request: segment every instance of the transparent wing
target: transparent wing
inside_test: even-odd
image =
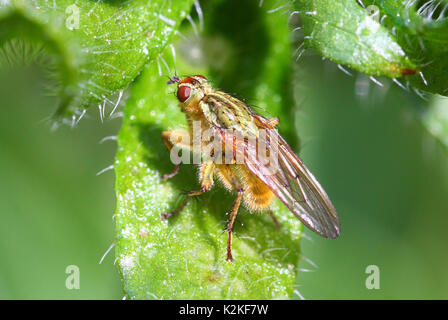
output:
[[[270,188],[275,195],[288,207],[290,211],[308,227],[322,236],[329,238],[335,238],[339,236],[340,230],[340,225],[337,213],[327,194],[316,179],[286,142],[270,124],[266,119],[254,113],[254,118],[258,127],[266,130],[260,130],[260,134],[256,140],[255,146],[251,137],[246,138],[225,136],[233,141],[236,158],[243,158],[244,163],[249,170]]]

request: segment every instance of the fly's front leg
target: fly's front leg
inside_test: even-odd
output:
[[[172,172],[162,175],[161,180],[164,181],[170,179],[176,175],[179,171],[179,170],[181,163],[180,163],[176,165],[175,164],[174,170],[173,168]]]
[[[162,131],[162,139],[167,148],[170,152],[175,145],[184,150],[189,151],[192,149],[192,142],[189,133],[185,131],[177,130],[172,131]],[[181,163],[177,163],[172,172],[162,176],[162,180],[166,180],[172,178],[178,173]]]
[[[201,190],[196,190],[188,191],[185,199],[179,208],[175,210],[161,215],[161,219],[164,220],[169,218],[181,212],[187,204],[192,197],[200,195],[210,190],[213,185],[213,177],[216,166],[211,160],[202,164],[200,168],[200,176]]]

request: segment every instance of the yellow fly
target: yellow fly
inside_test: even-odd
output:
[[[248,105],[227,93],[214,89],[204,76],[197,75],[180,79],[174,76],[168,83],[177,83],[177,96],[181,110],[186,115],[189,131],[164,131],[161,136],[169,151],[175,146],[184,150],[196,150],[193,143],[195,134],[195,122],[203,132],[210,132],[215,145],[222,146],[218,153],[216,149],[202,154],[199,170],[200,190],[189,191],[183,204],[176,210],[162,215],[162,219],[166,219],[181,212],[191,197],[197,196],[210,190],[214,182],[216,176],[228,190],[237,192],[237,196],[231,208],[227,228],[228,235],[227,248],[227,261],[233,261],[231,249],[233,227],[239,208],[242,203],[251,211],[268,211],[278,226],[278,223],[269,207],[276,196],[286,205],[293,214],[312,230],[327,238],[337,238],[340,232],[340,225],[337,213],[328,196],[319,183],[281,136],[275,128],[278,124],[278,118],[267,119],[253,112]],[[209,150],[210,139],[201,138],[200,144],[201,150]],[[170,178],[178,172],[180,162],[171,173],[163,177]],[[230,149],[231,156],[227,155]]]

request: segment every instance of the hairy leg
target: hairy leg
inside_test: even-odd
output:
[[[228,190],[234,190],[237,192],[237,196],[235,200],[229,213],[229,218],[226,229],[228,234],[227,247],[227,261],[233,261],[233,258],[231,250],[232,240],[232,236],[233,228],[244,193],[243,186],[240,180],[233,170],[235,165],[224,165],[222,164],[218,166],[218,176],[224,185]]]
[[[164,220],[169,218],[181,212],[187,204],[192,197],[200,195],[210,190],[213,184],[213,177],[215,169],[215,164],[211,160],[202,164],[200,170],[200,176],[201,190],[196,190],[188,191],[186,197],[180,207],[175,210],[161,215],[161,219]]]

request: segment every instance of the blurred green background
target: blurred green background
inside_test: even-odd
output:
[[[302,258],[297,284],[298,293],[307,299],[327,298],[448,299],[448,257],[446,253],[448,217],[448,173],[447,150],[425,131],[418,116],[419,107],[428,103],[416,95],[405,91],[389,80],[381,79],[384,87],[379,87],[363,75],[347,76],[332,63],[312,54],[305,54],[296,65],[295,96],[297,101],[296,130],[302,142],[301,157],[326,189],[339,213],[342,224],[342,236],[336,240],[323,239],[306,230],[307,237],[302,242]],[[45,95],[42,71],[32,67],[24,69],[4,70],[0,73],[0,217],[0,299],[120,299],[123,295],[112,252],[100,266],[99,260],[113,240],[114,182],[113,170],[97,176],[97,172],[113,163],[115,148],[114,141],[99,142],[103,137],[117,134],[120,124],[119,119],[101,121],[97,109],[92,108],[74,130],[64,125],[53,133],[46,119],[54,110],[57,100]],[[80,267],[80,290],[68,290],[65,285],[66,277],[65,269],[69,264]],[[368,275],[364,272],[369,265],[377,265],[380,270],[380,290],[368,290],[364,284]]]
[[[118,299],[122,297],[119,275],[113,264],[113,253],[107,256],[100,266],[99,261],[113,240],[113,224],[112,217],[115,205],[113,170],[96,177],[97,172],[113,163],[115,148],[114,141],[99,142],[103,137],[116,134],[120,124],[119,118],[101,123],[97,108],[92,108],[75,130],[65,125],[53,132],[48,118],[54,111],[56,104],[55,98],[45,96],[46,90],[43,83],[44,76],[40,69],[30,68],[21,70],[3,70],[0,74],[0,218],[0,299]],[[66,267],[70,265],[77,265],[80,270],[80,290],[67,290],[65,283],[67,276]]]
[[[375,84],[365,75],[355,75],[350,77],[342,72],[332,62],[322,62],[320,57],[311,55],[302,58],[298,66],[298,88],[295,93],[303,99],[297,117],[297,130],[303,142],[301,157],[326,189],[339,213],[342,225],[341,237],[334,241],[323,239],[306,230],[311,240],[302,240],[303,255],[315,263],[317,268],[302,260],[300,267],[314,271],[299,274],[298,290],[306,298],[417,299],[448,299],[448,257],[446,252],[448,217],[448,174],[447,150],[425,131],[418,114],[427,102],[416,95],[405,91],[388,79],[381,79],[383,88]],[[368,265],[378,265],[380,272],[380,290],[367,290],[365,284],[367,276],[364,271]]]

